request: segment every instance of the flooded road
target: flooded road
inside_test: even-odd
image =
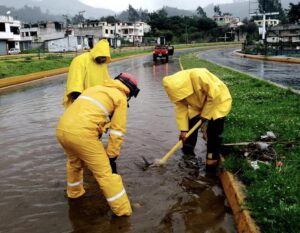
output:
[[[199,55],[201,58],[218,63],[219,64],[233,68],[241,71],[261,78],[267,80],[298,90],[300,90],[300,64],[296,64],[279,62],[275,62],[259,60],[252,59],[248,58],[244,58],[237,56],[232,55],[233,51],[240,50],[240,47],[236,48],[230,48],[219,50],[213,50]]]
[[[205,145],[198,143],[196,151],[198,158],[183,158],[179,150],[175,153],[162,168],[153,168],[143,171],[140,166],[144,164],[140,156],[144,156],[152,162],[155,158],[160,158],[177,143],[178,135],[173,106],[164,92],[161,81],[163,77],[179,70],[178,57],[181,52],[175,51],[176,55],[166,64],[161,63],[153,64],[151,55],[138,58],[116,62],[109,65],[112,78],[120,72],[131,72],[137,77],[141,91],[137,99],[132,99],[128,113],[127,131],[120,158],[117,160],[119,173],[121,174],[134,211],[133,215],[128,218],[118,218],[113,216],[92,175],[86,170],[84,183],[87,192],[83,197],[76,200],[68,200],[65,195],[66,175],[65,164],[66,158],[61,147],[55,137],[55,131],[57,120],[64,110],[61,105],[65,83],[66,75],[60,75],[54,80],[24,88],[13,92],[0,95],[0,145],[1,149],[0,156],[0,233],[7,233],[52,233],[64,232],[85,233],[124,232],[189,232],[230,233],[235,232],[235,226],[232,214],[227,204],[218,179],[206,175],[202,170],[201,158],[205,151]]]

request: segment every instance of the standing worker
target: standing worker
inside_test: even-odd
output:
[[[126,122],[128,102],[132,96],[137,97],[139,90],[137,86],[137,82],[131,74],[126,73],[122,73],[114,79],[116,80],[106,80],[102,86],[98,85],[87,89],[68,107],[59,120],[56,132],[58,140],[63,147],[67,156],[67,194],[69,198],[77,198],[83,195],[85,192],[83,185],[83,171],[84,163],[91,170],[112,210],[118,216],[128,216],[132,214],[131,206],[122,182],[121,176],[115,173],[112,173],[112,169],[110,165],[110,160],[115,160],[120,154],[120,149],[126,129]],[[109,140],[105,150],[100,138],[108,123],[110,123]]]
[[[101,39],[90,52],[84,53],[74,58],[70,66],[67,81],[66,91],[65,91],[63,104],[66,109],[85,89],[97,85],[103,85],[104,81],[111,79],[108,70],[107,65],[110,61],[110,50],[108,41],[105,39]]]
[[[207,134],[207,144],[206,167],[206,171],[215,171],[220,159],[220,149],[222,141],[222,134],[224,127],[225,116],[229,113],[231,109],[232,99],[229,91],[226,85],[218,78],[213,74],[204,68],[195,68],[178,72],[163,79],[163,85],[171,101],[175,104],[176,120],[180,134],[179,139],[183,140],[183,145],[182,150],[184,154],[194,155],[194,149],[197,141],[198,131],[197,129],[189,138],[185,138],[187,133],[201,118],[203,122],[208,121]]]

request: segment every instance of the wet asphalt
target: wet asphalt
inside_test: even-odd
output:
[[[55,79],[39,83],[0,95],[0,128],[1,136],[0,145],[1,149],[0,156],[0,197],[0,232],[10,233],[71,232],[87,232],[91,233],[108,232],[197,232],[231,233],[235,231],[234,220],[217,177],[207,175],[203,170],[203,157],[205,153],[205,144],[202,140],[196,147],[197,158],[182,156],[181,151],[177,151],[167,162],[165,167],[149,169],[145,171],[142,168],[144,164],[140,156],[144,156],[150,161],[161,158],[171,149],[178,139],[178,133],[175,120],[174,109],[162,87],[162,78],[180,70],[178,59],[179,55],[190,50],[180,52],[175,50],[175,55],[166,63],[160,61],[154,64],[151,56],[147,56],[116,62],[109,65],[110,75],[114,77],[121,72],[129,72],[136,75],[141,91],[137,99],[131,99],[127,123],[127,131],[120,158],[117,160],[119,173],[122,175],[125,186],[134,210],[133,215],[129,218],[118,218],[112,215],[92,175],[86,170],[85,175],[85,185],[87,192],[84,197],[74,201],[69,201],[65,194],[66,176],[65,164],[66,158],[61,147],[55,137],[55,130],[57,121],[63,110],[61,103],[65,86],[66,75],[57,75]],[[104,143],[108,139],[104,136]]]

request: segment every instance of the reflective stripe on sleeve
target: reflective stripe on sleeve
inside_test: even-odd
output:
[[[97,105],[105,114],[107,120],[110,121],[109,114],[109,112],[107,110],[101,103],[94,99],[90,97],[86,96],[83,96],[81,95],[77,98],[79,99],[83,99],[88,100],[93,103]]]
[[[68,183],[70,182],[66,183],[69,184],[67,185],[71,187],[78,186],[82,183],[84,182],[82,180],[78,182]]]
[[[125,135],[121,132],[116,130],[110,129],[110,134],[116,135],[122,137]]]
[[[121,197],[121,196],[125,194],[125,190],[123,187],[123,190],[121,192],[110,198],[107,198],[108,203],[109,202],[112,202],[116,200]]]

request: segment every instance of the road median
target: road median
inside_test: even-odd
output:
[[[300,102],[299,94],[291,89],[279,87],[268,82],[234,70],[197,58],[195,54],[188,54],[181,57],[182,67],[186,69],[199,67],[206,68],[223,80],[228,87],[233,98],[233,107],[227,118],[224,133],[224,143],[254,142],[264,134],[270,131],[277,135],[277,139],[272,144],[272,149],[275,153],[275,158],[268,162],[260,162],[254,169],[247,160],[246,147],[231,148],[226,155],[224,165],[225,170],[221,173],[220,177],[225,193],[233,212],[238,232],[256,233],[260,231],[266,233],[296,232],[295,229],[299,229],[298,217],[300,213],[298,198],[299,194],[298,185],[298,169],[300,149],[299,136],[300,132],[299,128]],[[245,186],[245,196],[240,191],[239,186],[234,180],[239,179]]]

